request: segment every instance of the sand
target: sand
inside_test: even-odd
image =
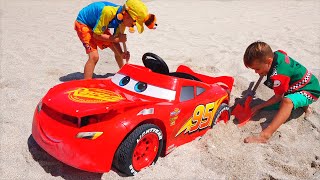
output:
[[[142,171],[133,177],[125,177],[114,170],[103,174],[85,172],[65,165],[43,151],[35,142],[31,136],[31,127],[34,109],[40,100],[50,88],[57,84],[74,79],[81,79],[83,75],[83,67],[87,57],[73,27],[73,23],[79,10],[91,2],[86,0],[63,1],[63,0],[47,1],[31,0],[27,1],[17,0],[0,0],[1,33],[1,75],[0,80],[1,116],[0,179],[166,179],[320,179],[320,101],[312,104],[314,112],[310,120],[304,120],[302,109],[293,111],[288,122],[281,126],[267,144],[244,144],[243,139],[249,135],[260,132],[272,119],[277,111],[263,111],[243,127],[238,128],[233,115],[228,123],[215,126],[201,139],[179,147],[167,156],[159,159],[156,165]],[[230,105],[247,89],[250,83],[258,79],[258,75],[243,66],[242,59],[245,48],[254,41],[261,40],[270,44],[273,50],[282,49],[309,69],[320,79],[320,1],[316,0],[299,1],[295,0],[280,1],[272,0],[268,1],[204,0],[195,1],[185,0],[170,0],[152,1],[145,1],[151,12],[158,16],[158,30],[147,30],[142,34],[128,34],[127,48],[131,53],[131,63],[142,65],[141,56],[146,52],[153,52],[162,57],[173,72],[181,64],[191,66],[194,71],[213,76],[229,75],[235,78]],[[100,53],[101,57],[95,71],[97,77],[105,77],[119,70],[109,49]],[[272,96],[274,92],[262,85],[257,89],[256,104]],[[113,1],[122,4],[122,0]]]

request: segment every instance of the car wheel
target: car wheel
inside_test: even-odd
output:
[[[163,136],[162,132],[158,126],[151,124],[145,124],[138,127],[124,140],[116,151],[113,163],[114,167],[120,171],[128,175],[134,175],[142,169],[151,165],[156,162],[160,154],[163,144]]]
[[[223,103],[219,106],[219,107],[215,114],[213,124],[211,125],[214,125],[221,121],[224,121],[225,124],[230,118],[231,113],[230,108],[227,104]]]

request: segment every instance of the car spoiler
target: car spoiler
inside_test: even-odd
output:
[[[209,84],[218,84],[222,86],[226,86],[226,88],[227,88],[231,91],[233,86],[234,80],[234,78],[230,76],[222,76],[214,77],[201,74],[197,73],[193,71],[188,67],[184,65],[180,65],[177,69],[177,72],[181,72],[190,74],[196,77],[202,81]]]

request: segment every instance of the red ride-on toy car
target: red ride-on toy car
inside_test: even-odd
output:
[[[50,89],[39,103],[34,113],[32,128],[32,134],[37,143],[48,153],[62,162],[79,169],[94,172],[107,172],[111,169],[112,165],[120,171],[128,175],[133,175],[148,166],[155,163],[160,155],[165,156],[177,147],[193,140],[202,135],[219,121],[227,122],[230,117],[229,100],[234,78],[227,76],[213,77],[194,72],[186,66],[180,65],[175,72],[170,72],[165,62],[155,54],[147,53],[142,57],[145,67],[128,63],[113,76],[109,78],[86,80],[74,80],[57,85]]]

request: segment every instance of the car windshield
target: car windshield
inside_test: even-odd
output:
[[[128,76],[118,73],[116,73],[111,79],[112,82],[116,85],[123,88],[136,93],[139,94],[141,94],[152,97],[157,98],[169,100],[173,100],[175,99],[176,91],[171,90],[163,88],[156,86],[151,85],[144,82],[138,81]]]

